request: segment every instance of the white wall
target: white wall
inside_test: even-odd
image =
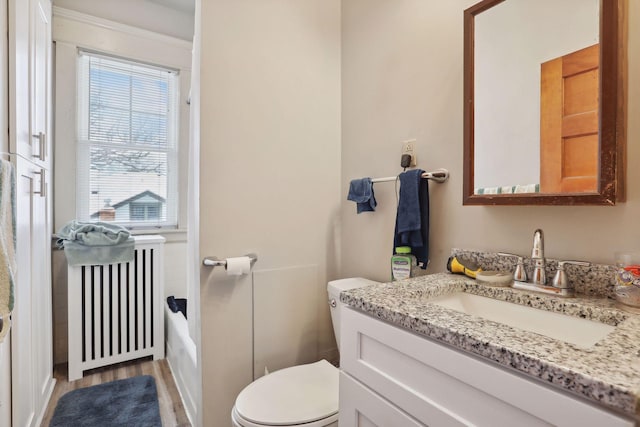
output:
[[[167,1],[163,2],[146,0],[53,0],[53,5],[59,7],[76,11],[158,33],[164,34],[185,40],[192,40],[194,32],[194,13],[182,8],[172,8],[159,3],[172,3]]]
[[[200,200],[200,256],[235,256],[252,251],[258,254],[254,277],[227,278],[222,270],[201,269],[201,310],[204,426],[228,426],[230,413],[236,394],[253,379],[253,311],[272,313],[282,321],[288,320],[292,325],[301,325],[311,317],[317,318],[303,344],[289,339],[276,327],[262,324],[257,340],[273,338],[272,348],[289,352],[274,356],[263,353],[269,366],[283,367],[298,350],[306,356],[309,346],[317,346],[315,359],[335,349],[325,292],[327,280],[336,278],[339,240],[338,226],[340,198],[340,2],[336,0],[257,0],[238,1],[202,0]],[[294,292],[301,292],[309,303],[296,300],[297,305],[292,311],[281,302]],[[273,289],[272,299],[253,298],[257,287]]]
[[[419,165],[424,169],[443,167],[450,169],[451,179],[445,184],[431,184],[431,272],[444,271],[451,247],[511,252],[525,255],[530,253],[533,230],[539,227],[545,231],[545,256],[561,259],[581,259],[613,264],[613,251],[639,249],[640,231],[636,226],[640,213],[640,170],[633,166],[640,158],[640,122],[632,119],[640,114],[640,82],[632,77],[640,73],[640,3],[629,1],[629,57],[627,202],[613,207],[567,206],[462,206],[463,120],[462,98],[463,84],[463,10],[476,2],[472,0],[443,2],[434,0],[406,0],[395,2],[380,0],[343,0],[343,178],[342,193],[346,194],[349,179],[366,175],[385,176],[397,172],[399,141],[416,136]],[[343,202],[342,216],[343,276],[363,275],[373,279],[388,279],[395,209],[393,189],[378,185],[376,190],[380,211],[356,216],[354,204]]]

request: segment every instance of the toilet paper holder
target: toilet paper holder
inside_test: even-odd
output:
[[[203,260],[203,266],[210,266],[215,268],[217,266],[222,266],[226,268],[227,263],[226,259],[220,259],[217,257],[205,257]],[[252,253],[244,255],[250,258],[250,264],[252,268],[258,258],[256,254]]]

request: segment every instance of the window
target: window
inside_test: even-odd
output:
[[[139,221],[158,220],[160,216],[161,207],[161,203],[130,203],[130,215],[131,219],[135,221]]]
[[[178,72],[148,65],[80,51],[78,71],[78,130],[77,153],[78,165],[76,206],[78,220],[113,221],[128,227],[161,226],[177,226],[178,147]]]

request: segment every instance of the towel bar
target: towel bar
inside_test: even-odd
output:
[[[432,180],[438,183],[442,183],[446,181],[449,177],[449,171],[446,169],[437,169],[431,172],[425,172],[420,176],[424,179]],[[375,178],[370,181],[373,183],[394,181],[399,177],[395,176],[390,177]]]

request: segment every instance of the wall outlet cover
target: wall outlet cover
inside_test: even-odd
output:
[[[402,154],[403,156],[407,154],[411,156],[410,161],[409,167],[414,167],[417,165],[417,159],[415,153],[415,146],[416,142],[415,138],[410,140],[407,140],[402,143]],[[404,162],[401,157],[401,163],[402,167],[407,167],[409,166],[404,166]]]

